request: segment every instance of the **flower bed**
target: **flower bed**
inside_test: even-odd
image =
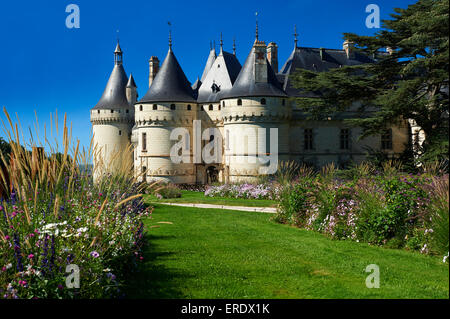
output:
[[[285,187],[280,197],[280,203],[275,220],[281,222],[320,232],[336,239],[345,239],[358,241],[395,248],[403,248],[420,251],[422,253],[432,253],[448,255],[448,175],[439,177],[415,175],[381,175],[371,177],[367,176],[345,181],[336,179],[331,179],[318,175],[303,179]]]
[[[268,184],[226,184],[218,186],[207,186],[205,192],[205,196],[214,197],[229,197],[233,198],[256,199],[276,199],[278,196],[281,188],[276,186],[272,186]]]
[[[0,211],[0,297],[7,298],[72,298],[113,297],[121,295],[121,286],[125,278],[124,274],[132,269],[142,257],[141,252],[143,241],[143,227],[142,218],[151,214],[138,196],[126,201],[136,190],[131,187],[127,189],[120,187],[111,188],[105,192],[95,186],[89,176],[75,176],[73,186],[77,191],[72,193],[70,197],[64,195],[64,188],[53,192],[46,192],[38,188],[35,199],[20,195],[14,190],[8,200],[1,202]],[[71,271],[66,273],[67,265],[76,265],[79,269],[80,284],[78,289],[70,289],[66,284],[66,279]]]

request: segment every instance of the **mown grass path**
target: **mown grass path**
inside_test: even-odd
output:
[[[129,283],[128,296],[134,298],[449,298],[449,267],[441,262],[441,258],[425,256],[418,253],[374,247],[361,243],[331,240],[320,234],[270,222],[270,214],[178,207],[155,204],[154,216],[146,222],[149,244],[144,254],[145,259],[140,270]],[[381,276],[379,289],[368,289],[365,285],[366,274],[365,269],[368,264],[379,264]]]

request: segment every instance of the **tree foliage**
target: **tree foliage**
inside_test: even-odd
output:
[[[448,101],[449,57],[449,0],[420,0],[406,9],[396,8],[390,20],[383,20],[382,29],[373,36],[361,36],[351,33],[345,33],[344,38],[354,43],[354,51],[375,58],[375,63],[347,66],[320,73],[300,69],[293,77],[294,86],[302,90],[316,93],[317,98],[297,98],[297,105],[312,117],[319,119],[347,109],[356,102],[361,102],[359,109],[360,116],[347,122],[363,128],[363,136],[380,133],[388,125],[394,125],[405,119],[414,120],[427,136],[421,152],[424,158],[430,157],[439,159],[448,158]],[[386,48],[391,48],[391,55],[387,52]]]

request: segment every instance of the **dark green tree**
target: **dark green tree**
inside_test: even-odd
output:
[[[354,43],[354,51],[375,58],[376,63],[351,66],[345,66],[320,73],[300,69],[294,77],[294,86],[302,90],[316,93],[317,98],[297,98],[297,105],[313,118],[319,119],[347,109],[355,102],[361,102],[360,117],[348,120],[348,124],[363,127],[363,136],[380,133],[389,125],[396,124],[405,119],[412,119],[422,128],[426,136],[426,140],[423,145],[421,160],[448,160],[448,112],[449,102],[448,98],[449,62],[449,0],[421,0],[405,9],[397,8],[389,20],[383,20],[382,29],[373,36],[361,36],[351,33],[345,33],[344,38]],[[386,53],[388,47],[392,54]]]
[[[11,150],[11,145],[1,137],[0,138],[0,150],[3,155],[5,157],[10,154],[12,149]]]

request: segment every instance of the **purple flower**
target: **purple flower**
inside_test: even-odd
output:
[[[99,257],[99,253],[95,251],[92,251],[90,254],[92,257],[97,258]]]

